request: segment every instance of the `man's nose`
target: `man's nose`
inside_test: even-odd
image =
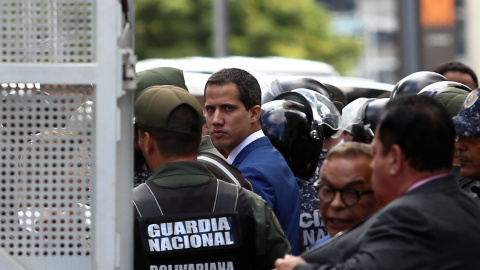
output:
[[[456,153],[458,151],[465,151],[467,149],[467,145],[464,141],[462,137],[459,137],[455,144],[455,149]]]
[[[213,112],[212,121],[212,125],[223,125],[223,116],[220,110],[215,110],[214,114]]]
[[[346,206],[341,197],[341,192],[337,191],[334,194],[332,201],[330,203],[330,207],[335,208],[342,208],[346,207]]]

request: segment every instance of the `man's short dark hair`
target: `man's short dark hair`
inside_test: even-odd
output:
[[[197,153],[201,138],[201,128],[199,133],[185,133],[169,131],[159,131],[138,127],[140,132],[140,136],[144,136],[145,130],[156,140],[159,151],[166,157],[178,156],[187,156]],[[198,125],[202,126],[203,123],[198,123],[198,117],[196,111],[191,107],[187,105],[180,105],[172,111],[168,119],[168,122],[173,122],[184,125]]]
[[[474,82],[477,88],[478,88],[478,80],[476,75],[474,71],[468,66],[461,62],[455,61],[451,61],[449,62],[443,63],[437,66],[433,71],[442,75],[447,72],[452,71],[457,71],[463,73],[469,74]]]
[[[455,131],[453,123],[449,114],[445,107],[430,97],[418,95],[398,97],[389,101],[386,106],[380,122],[377,139],[380,139],[384,149],[384,154],[388,153],[394,144],[399,145],[408,161],[410,166],[419,171],[434,171],[440,169],[451,168],[454,149]]]
[[[235,68],[226,68],[228,69],[223,69],[212,74],[205,85],[204,94],[205,95],[207,86],[212,85],[222,85],[230,83],[234,83],[238,87],[240,95],[240,99],[243,104],[248,111],[251,108],[256,105],[261,105],[261,89],[259,84],[257,80],[253,75],[246,71],[241,69]]]

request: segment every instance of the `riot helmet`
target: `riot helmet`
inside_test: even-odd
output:
[[[323,82],[323,83],[328,90],[330,94],[330,98],[339,110],[341,113],[341,111],[348,103],[347,97],[345,93],[339,88],[333,85]],[[341,106],[339,105],[336,104],[341,104]]]
[[[305,98],[306,98],[310,105],[313,110],[313,118],[316,124],[322,127],[323,133],[326,139],[333,136],[338,130],[341,119],[341,114],[337,108],[332,102],[331,100],[322,94],[312,90],[300,88],[278,95],[274,100],[283,99],[297,101],[298,97],[299,96],[291,93],[297,93],[301,94]]]
[[[301,179],[310,179],[314,174],[317,166],[324,141],[324,137],[322,128],[314,119],[314,112],[316,109],[312,107],[310,102],[305,97],[298,93],[289,93],[290,99],[278,99],[270,101],[262,105],[262,115],[263,131],[273,145],[284,157],[295,176]]]
[[[343,109],[342,118],[339,131],[336,135],[337,136],[346,131],[352,135],[353,141],[369,143],[373,140],[375,129],[379,121],[383,109],[390,98],[358,98],[350,103]]]
[[[324,95],[328,98],[330,98],[330,93],[325,85],[316,80],[312,78],[304,77],[295,77],[289,78],[276,79],[271,82],[269,87],[262,92],[262,104],[270,101],[280,94],[291,91],[295,89],[303,88],[312,90],[320,93]]]
[[[450,81],[445,81],[443,82],[438,82],[427,86],[420,91],[417,95],[422,95],[429,96],[443,105],[444,105],[447,110],[452,117],[456,116],[460,110],[465,100],[469,94],[472,90],[467,86],[458,82]]]
[[[378,124],[384,108],[387,103],[390,99],[391,98],[375,98],[366,104],[366,107],[363,116],[363,122],[370,125],[371,129],[374,133]]]
[[[398,82],[395,86],[391,94],[391,98],[395,98],[396,96],[405,95],[415,95],[421,90],[425,87],[431,84],[442,81],[448,81],[444,76],[439,74],[435,72],[427,71],[420,71],[411,74],[407,76]]]
[[[434,83],[428,85],[422,89],[418,93],[418,95],[424,95],[429,96],[433,98],[442,92],[449,88],[455,88],[471,92],[472,90],[471,88],[461,83],[452,81],[443,81]]]

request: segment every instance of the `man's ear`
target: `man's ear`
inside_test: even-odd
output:
[[[156,146],[156,142],[149,132],[145,132],[144,137],[141,139],[144,141],[143,146],[144,154],[148,155],[149,157],[155,150]]]
[[[262,111],[260,105],[254,105],[256,106],[252,106],[249,111],[250,113],[250,122],[253,123],[258,122],[260,120]]]
[[[405,163],[405,157],[403,152],[399,145],[395,144],[393,144],[389,152],[386,157],[390,167],[390,173],[393,174],[397,174],[402,170]]]
[[[140,139],[139,130],[137,126],[136,126],[134,126],[134,149],[139,150],[140,150],[139,137]]]

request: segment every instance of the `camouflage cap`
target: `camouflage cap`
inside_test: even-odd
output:
[[[166,67],[160,67],[138,72],[136,73],[137,83],[137,87],[135,91],[135,101],[140,93],[140,92],[152,86],[171,85],[173,85],[184,89],[188,91],[188,89],[185,83],[184,75],[182,70],[176,68]]]
[[[184,89],[170,85],[166,85],[164,86],[153,86],[146,89],[140,93],[135,103],[135,124],[144,128],[160,131],[171,131],[189,134],[201,134],[203,122],[203,113],[201,105],[196,98]],[[179,106],[184,104],[189,106],[194,109],[197,114],[198,118],[197,124],[193,125],[183,125],[173,122],[168,121],[170,114]]]
[[[480,88],[475,89],[468,96],[465,101],[457,116],[453,117],[454,122],[457,135],[464,136],[475,136],[480,134],[480,102],[479,100]]]

